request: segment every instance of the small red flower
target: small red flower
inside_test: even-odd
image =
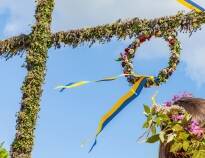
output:
[[[170,39],[169,42],[170,45],[174,45],[176,41],[174,39]]]
[[[129,52],[129,50],[131,49],[127,48],[126,47],[125,52]]]
[[[143,35],[141,36],[139,36],[140,43],[142,43],[146,41],[147,39],[147,37]]]

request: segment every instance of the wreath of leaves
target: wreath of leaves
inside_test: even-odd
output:
[[[157,77],[153,78],[148,78],[148,81],[145,87],[158,86],[163,83],[166,82],[176,69],[176,68],[179,63],[180,52],[181,48],[180,47],[180,43],[177,38],[177,32],[174,30],[168,30],[163,32],[161,31],[157,31],[149,33],[150,32],[144,32],[136,38],[136,40],[132,43],[125,49],[123,55],[121,52],[121,57],[117,60],[120,61],[123,68],[123,72],[126,76],[127,80],[130,84],[134,84],[139,78],[139,74],[133,71],[133,60],[135,56],[136,51],[145,41],[149,41],[152,37],[159,37],[164,39],[168,44],[170,49],[170,53],[171,55],[169,59],[168,66],[160,71]]]

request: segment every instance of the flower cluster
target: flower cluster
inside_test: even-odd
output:
[[[158,141],[165,144],[170,144],[170,152],[177,156],[183,155],[182,157],[200,158],[204,158],[205,154],[203,151],[205,150],[205,127],[203,123],[193,119],[192,117],[184,108],[177,105],[169,104],[167,107],[167,104],[161,105],[163,106],[154,104],[151,108],[144,104],[144,112],[147,118],[143,126],[147,131],[147,135],[146,142],[150,143],[154,143]],[[171,103],[175,102],[182,98],[187,97],[192,97],[191,93],[185,93],[178,95],[174,96]]]
[[[123,72],[127,78],[127,79],[130,84],[134,84],[139,78],[139,75],[133,71],[133,60],[135,56],[135,53],[138,47],[140,47],[140,45],[146,41],[148,41],[153,37],[159,37],[164,38],[165,41],[167,41],[171,51],[171,55],[168,63],[168,67],[165,68],[160,71],[157,77],[153,78],[149,78],[147,83],[146,86],[146,87],[157,86],[155,85],[159,86],[161,83],[166,82],[166,81],[172,74],[176,69],[176,67],[179,62],[180,50],[181,50],[179,41],[177,40],[176,35],[177,37],[175,30],[163,31],[157,30],[159,31],[149,32],[144,32],[139,35],[134,42],[127,47],[121,55],[118,61],[121,61],[121,64],[123,68]]]
[[[200,124],[200,123],[195,120],[192,120],[188,126],[187,129],[190,133],[198,137],[199,138],[203,136],[205,132],[205,128],[202,128]]]
[[[166,101],[164,104],[164,106],[169,106],[169,107],[179,100],[183,98],[191,98],[194,96],[190,93],[185,92],[183,93],[178,95],[174,95],[174,96],[170,101]]]

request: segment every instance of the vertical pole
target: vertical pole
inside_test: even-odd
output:
[[[52,14],[54,6],[54,0],[36,0],[37,6],[35,14],[36,24],[32,28],[32,32],[29,37],[30,41],[29,49],[28,47],[27,51],[26,62],[27,75],[24,80],[22,88],[21,88],[23,96],[22,95],[21,107],[17,117],[16,133],[15,138],[11,146],[11,150],[10,152],[11,158],[31,158],[31,155],[34,143],[34,134],[36,123],[38,117],[38,113],[40,110],[40,101],[43,89],[42,90],[42,86],[44,82],[46,71],[46,63],[48,55],[48,47],[50,47],[51,41],[51,27],[50,29],[52,18]]]

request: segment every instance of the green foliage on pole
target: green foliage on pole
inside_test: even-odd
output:
[[[186,14],[182,13],[184,12],[180,12],[173,16],[162,17],[154,19],[148,20],[149,19],[144,19],[134,18],[130,20],[124,20],[126,21],[119,20],[111,24],[108,24],[100,26],[90,28],[86,28],[68,31],[68,32],[61,31],[54,34],[53,34],[52,38],[52,42],[53,44],[56,48],[60,48],[61,44],[69,45],[75,48],[76,47],[82,44],[86,43],[90,43],[90,45],[94,44],[94,43],[98,42],[102,44],[108,42],[110,42],[113,37],[115,37],[118,39],[124,39],[128,37],[131,38],[135,38],[143,32],[149,32],[147,33],[154,32],[152,31],[158,29],[162,32],[166,32],[168,30],[176,30],[192,34],[195,30],[196,31],[201,28],[201,27],[205,22],[205,13],[203,12],[199,13],[193,12]]]
[[[45,78],[46,66],[48,47],[50,47],[51,39],[51,33],[50,24],[51,26],[52,13],[54,6],[54,0],[38,0],[37,5],[35,19],[36,17],[36,24],[32,28],[32,32],[29,38],[30,44],[27,52],[26,61],[26,68],[28,72],[22,87],[22,93],[23,93],[20,112],[18,114],[16,130],[16,136],[14,141],[11,147],[11,158],[31,158],[31,154],[34,142],[34,133],[39,110],[40,110],[40,100],[42,93],[42,85]]]
[[[75,48],[83,44],[89,44],[91,45],[97,42],[103,44],[111,41],[111,39],[115,37],[122,40],[128,37],[131,38],[136,37],[142,33],[140,32],[152,32],[153,28],[159,27],[162,32],[168,30],[176,30],[191,34],[195,31],[199,30],[201,26],[205,23],[205,12],[199,13],[193,12],[185,14],[182,11],[173,16],[162,17],[154,19],[149,20],[145,19],[134,18],[129,20],[119,20],[113,23],[104,25],[100,25],[95,27],[78,29],[74,30],[55,32],[57,33],[52,33],[51,40],[51,45],[48,47],[54,46],[55,48],[59,48],[63,45],[71,46]],[[29,35],[22,35],[14,37],[4,40],[0,41],[0,56],[8,58],[21,54],[21,52],[27,50],[29,46],[30,40]]]

